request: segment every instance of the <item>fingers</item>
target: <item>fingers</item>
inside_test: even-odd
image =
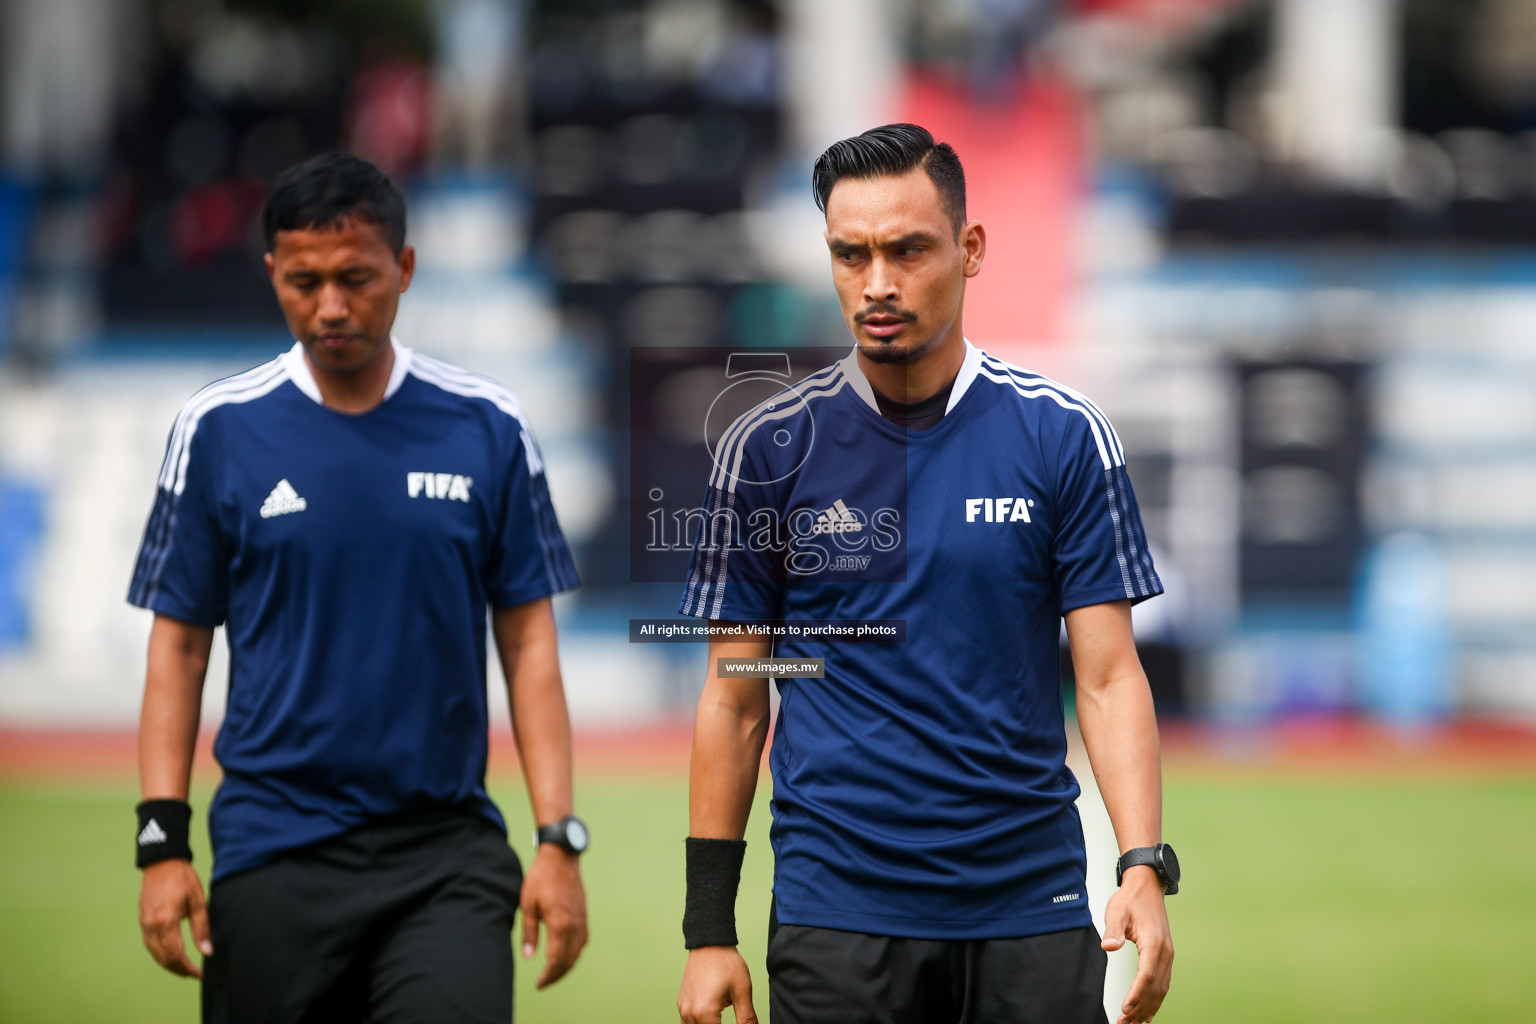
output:
[[[1163,935],[1145,937],[1138,947],[1138,971],[1123,1004],[1119,1024],[1140,1024],[1151,1020],[1160,1009],[1169,989],[1173,951],[1171,942]]]
[[[685,1009],[679,1005],[680,1024],[722,1024],[723,1016],[723,1010],[716,1010],[710,1011]]]
[[[588,938],[584,892],[574,858],[553,847],[542,847],[524,882],[522,898],[523,928],[523,956],[528,959],[534,956],[541,924],[545,932],[545,965],[536,982],[536,987],[541,989],[559,980],[572,968]]]
[[[206,910],[200,883],[189,865],[183,861],[166,861],[146,869],[141,887],[140,924],[144,944],[157,963],[174,974],[200,979],[201,971],[188,956],[183,943],[181,924],[182,920],[196,914],[201,921],[202,934],[200,942],[208,942]]]
[[[212,955],[213,951],[209,918],[206,904],[200,891],[198,892],[192,906],[189,920],[193,942],[205,957]]]
[[[1113,897],[1105,910],[1105,928],[1101,943],[1101,948],[1112,953],[1125,945],[1126,915]]]
[[[690,952],[678,998],[678,1011],[682,1024],[720,1024],[725,1006],[734,1006],[737,1024],[757,1024],[758,1018],[753,1007],[750,974],[738,951],[733,947],[703,947]]]
[[[552,921],[547,921],[546,964],[536,983],[536,988],[541,989],[563,977],[574,964],[586,939],[584,926],[571,922],[557,925]]]
[[[183,944],[179,920],[169,927],[143,928],[144,940],[146,947],[157,962],[166,969],[176,974],[192,978],[201,978],[201,973],[197,966],[193,964],[186,954]]]
[[[685,1007],[680,998],[679,1011],[681,1024],[723,1024],[723,1005],[731,1005],[734,1010],[737,1024],[760,1024],[752,1003],[750,983],[743,991],[731,991],[722,1003],[722,1008]]]
[[[545,965],[536,982],[536,989],[542,989],[565,974],[569,967],[566,950],[566,937],[565,932],[548,926],[547,935]]]
[[[1122,1005],[1119,1024],[1139,1024],[1149,1018],[1146,1009],[1150,992],[1150,976],[1144,961],[1139,967],[1130,989]]]
[[[732,1003],[735,1011],[737,1024],[758,1024],[758,1019],[752,1004],[752,988],[749,980],[732,992]]]
[[[156,919],[148,923],[140,922],[145,945],[152,956],[161,966],[175,974],[193,978],[201,978],[201,971],[187,956],[183,942],[181,928],[181,918],[179,914],[173,920]]]
[[[531,959],[534,955],[538,940],[538,928],[541,914],[537,901],[525,898],[521,907],[522,919],[522,955],[524,959]]]
[[[1147,1024],[1160,1009],[1168,992],[1174,951],[1161,890],[1147,890],[1129,894],[1123,889],[1112,896],[1105,913],[1105,934],[1102,946],[1107,950],[1122,948],[1126,939],[1136,944],[1138,956],[1137,972],[1121,1008],[1118,1024]]]

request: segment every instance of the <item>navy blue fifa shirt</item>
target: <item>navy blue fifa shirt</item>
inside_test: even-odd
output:
[[[884,419],[853,354],[745,414],[719,441],[681,611],[721,620],[898,619],[908,623],[905,643],[831,643],[797,639],[775,641],[775,656],[825,659],[825,678],[778,679],[781,702],[772,745],[774,893],[779,921],[892,936],[951,939],[1024,936],[1090,925],[1077,781],[1067,767],[1058,646],[1061,616],[1073,608],[1161,593],[1117,436],[1099,409],[1075,391],[991,357],[969,344],[944,417],[927,431],[909,431]]]
[[[433,803],[471,807],[505,828],[483,785],[487,754],[487,606],[515,606],[577,585],[574,567],[553,511],[538,449],[515,397],[502,385],[395,345],[395,366],[382,404],[358,416],[325,408],[300,346],[253,370],[209,385],[192,398],[175,421],[131,586],[130,602],[187,623],[226,627],[231,660],[227,711],[214,748],[224,776],[209,811],[216,878],[259,866],[282,852],[339,834],[375,818]]]

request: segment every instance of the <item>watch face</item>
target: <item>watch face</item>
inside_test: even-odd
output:
[[[565,831],[565,837],[571,849],[578,853],[585,851],[588,845],[589,839],[587,829],[581,821],[573,817],[567,820]]]
[[[1162,844],[1160,849],[1164,873],[1169,882],[1178,883],[1181,877],[1179,861],[1172,847],[1167,844]]]

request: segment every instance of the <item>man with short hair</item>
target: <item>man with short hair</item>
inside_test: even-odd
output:
[[[817,162],[813,180],[843,314],[856,344],[849,356],[744,414],[718,443],[704,511],[735,516],[743,529],[700,531],[681,610],[721,629],[759,620],[905,620],[905,643],[773,642],[776,656],[824,659],[825,678],[782,678],[772,751],[775,878],[767,963],[773,1024],[970,1024],[1103,1022],[1105,951],[1136,942],[1140,966],[1118,1022],[1150,1022],[1167,990],[1173,953],[1163,895],[1177,891],[1178,863],[1162,839],[1157,721],[1131,633],[1130,605],[1160,592],[1117,436],[1099,409],[1075,391],[988,355],[963,337],[965,283],[981,270],[987,239],[980,223],[966,218],[963,170],[954,151],[917,126],[896,124],[835,143]],[[748,969],[735,947],[734,902],[769,711],[768,679],[721,678],[720,658],[766,658],[770,643],[726,635],[710,643],[708,679],[697,710],[691,770],[685,944],[690,950],[678,1002],[684,1024],[715,1024],[728,1004],[741,1022],[755,1020]],[[1088,911],[1077,782],[1067,767],[1057,637],[1064,617],[1076,671],[1078,721],[1121,848],[1122,885],[1109,901],[1102,941]]]
[[[201,979],[205,1022],[511,1021],[513,915],[522,909],[524,958],[548,929],[541,988],[569,971],[588,936],[578,860],[586,830],[572,814],[571,741],[549,598],[578,581],[552,508],[540,453],[515,397],[503,386],[404,348],[389,333],[415,266],[401,194],[380,170],[355,157],[329,153],[287,170],[275,184],[264,213],[268,273],[296,344],[272,362],[205,387],[184,407],[173,428],[128,599],[154,612],[141,723],[138,862],[143,871],[140,916],[145,945],[164,968]],[[540,839],[526,878],[484,785],[488,746],[487,607]],[[209,811],[214,860],[208,904],[190,858],[188,787],[213,628],[225,625],[230,652],[229,700],[214,750],[224,774]],[[201,972],[182,946],[184,918],[204,959]]]

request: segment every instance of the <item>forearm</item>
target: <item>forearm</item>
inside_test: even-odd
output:
[[[1161,782],[1159,738],[1150,689],[1135,649],[1129,602],[1119,601],[1069,610],[1065,619],[1076,673],[1079,727],[1121,852],[1161,843]],[[1173,951],[1165,904],[1165,882],[1152,866],[1127,868],[1121,886],[1111,895],[1104,912],[1103,948],[1113,952],[1129,941],[1138,946],[1137,974],[1124,1001],[1116,1024],[1144,1024],[1154,1018],[1168,990]]]
[[[1093,771],[1121,851],[1161,842],[1161,780],[1159,739],[1151,693],[1135,648],[1129,602],[1120,601],[1074,609],[1065,616],[1077,682],[1077,709],[1080,728]]]
[[[517,667],[510,700],[513,730],[535,819],[538,824],[549,824],[574,812],[571,726],[558,664],[551,655],[548,659],[524,659]]]
[[[1079,725],[1097,783],[1121,850],[1155,845],[1161,841],[1162,798],[1159,736],[1149,687],[1138,664],[1109,678],[1079,683],[1077,704]]]
[[[141,794],[144,799],[187,800],[200,713],[202,694],[214,630],[157,616],[151,629],[139,733],[139,755]]]
[[[556,633],[548,599],[514,609],[498,609],[494,614],[498,644],[507,681],[512,728],[536,823],[545,825],[573,813],[572,742],[569,715],[559,667]]]
[[[697,709],[690,766],[690,835],[697,838],[742,839],[755,793],[769,718],[768,682],[766,678],[720,678],[717,673],[718,658],[766,658],[770,645],[761,642],[714,642],[709,645],[707,679]]]

